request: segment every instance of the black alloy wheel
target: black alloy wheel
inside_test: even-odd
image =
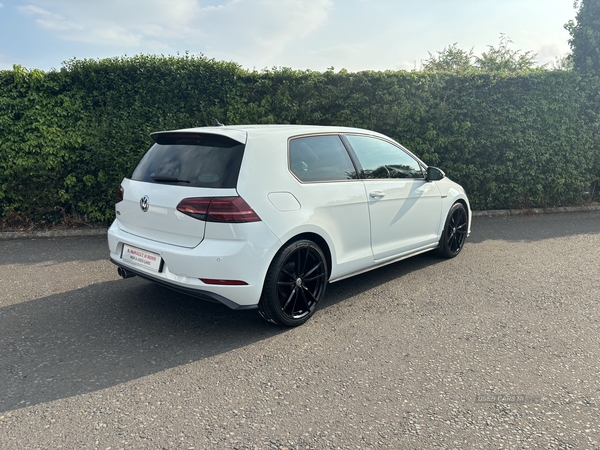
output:
[[[458,255],[461,251],[464,245],[467,236],[468,226],[468,215],[463,203],[457,203],[452,206],[449,212],[440,241],[439,247],[438,247],[440,255],[447,258],[452,258]]]
[[[285,326],[297,326],[306,322],[315,312],[319,302],[323,297],[326,289],[328,274],[326,259],[321,249],[313,242],[309,240],[300,240],[291,243],[282,249],[275,257],[267,273],[259,306],[259,313],[268,321]]]

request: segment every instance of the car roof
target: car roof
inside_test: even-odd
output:
[[[351,133],[366,134],[386,138],[386,136],[376,132],[358,128],[337,126],[301,125],[230,125],[228,126],[216,126],[191,128],[163,131],[151,133],[152,137],[164,134],[175,133],[208,133],[226,136],[241,143],[245,143],[249,137],[263,137],[267,135],[285,135],[289,137],[305,134],[334,133]]]

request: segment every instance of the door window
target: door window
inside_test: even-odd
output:
[[[363,178],[372,179],[425,178],[420,164],[411,156],[400,148],[384,140],[372,137],[357,135],[347,135],[345,136],[350,143],[363,169]]]

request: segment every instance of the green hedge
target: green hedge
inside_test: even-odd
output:
[[[574,205],[590,199],[600,176],[600,82],[594,77],[583,78],[571,71],[537,71],[523,75],[454,74],[411,72],[319,72],[278,69],[258,73],[242,70],[237,64],[187,56],[179,57],[142,56],[101,60],[71,60],[59,71],[45,72],[17,67],[0,73],[0,211],[3,226],[30,224],[44,226],[75,218],[93,223],[108,222],[113,218],[114,194],[121,179],[131,171],[151,143],[149,133],[157,130],[210,125],[217,119],[228,124],[255,123],[293,123],[354,126],[376,130],[395,138],[431,164],[438,166],[467,189],[474,209],[523,208]]]

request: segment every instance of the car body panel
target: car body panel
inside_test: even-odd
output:
[[[378,261],[403,255],[417,250],[428,245],[435,244],[439,241],[442,210],[441,193],[434,182],[427,182],[422,179],[401,179],[397,180],[364,180],[369,197],[369,210],[371,221],[371,237],[374,260]]]
[[[370,248],[370,238],[368,209],[364,184],[361,180],[353,180],[318,183],[301,183],[288,169],[287,152],[280,150],[287,147],[288,138],[308,135],[303,127],[298,129],[301,133],[291,135],[287,131],[277,135],[249,136],[246,151],[240,172],[237,189],[240,194],[269,226],[275,235],[284,243],[299,235],[309,233],[317,234],[327,242],[331,254],[332,264],[330,277],[334,279],[345,274],[354,272],[372,263],[372,254]],[[285,190],[297,199],[302,208],[282,213],[262,194],[272,188]],[[250,175],[261,172],[268,173],[267,177],[254,177]],[[278,169],[264,169],[265,160]],[[317,134],[326,134],[330,131],[316,127]],[[253,146],[261,150],[252,152]]]
[[[134,181],[125,178],[122,183],[124,190],[124,200],[116,204],[116,213],[120,229],[131,234],[149,239],[182,247],[192,248],[198,245],[204,237],[206,222],[197,220],[179,212],[176,208],[182,199],[192,197],[204,197],[237,195],[235,189],[218,189],[198,188]],[[148,205],[148,209],[144,211],[141,206],[142,199],[145,199]]]
[[[142,271],[146,271],[120,257],[125,243],[134,247],[159,254],[164,261],[162,273],[147,272],[148,276],[168,284],[215,293],[230,300],[235,304],[243,306],[256,305],[262,289],[262,284],[269,264],[281,244],[263,222],[236,224],[230,224],[214,233],[209,229],[210,239],[206,238],[195,248],[183,248],[132,235],[121,230],[115,221],[108,231],[108,240],[111,260],[120,267]],[[207,285],[199,279],[230,279],[244,281],[248,285],[238,286],[229,286]],[[207,223],[207,228],[215,224]]]

